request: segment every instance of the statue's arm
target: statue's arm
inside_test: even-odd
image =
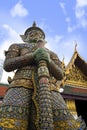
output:
[[[8,51],[5,52],[5,56],[6,56],[4,63],[4,66],[3,67],[5,71],[9,72],[17,69],[28,65],[31,64],[32,64],[33,60],[33,56],[30,52],[30,54],[28,54],[21,56],[20,53],[20,49],[18,45],[16,44],[14,44],[10,46],[8,50]]]
[[[58,80],[62,80],[64,76],[64,73],[61,66],[61,61],[59,60],[57,55],[52,52],[50,52],[50,61],[48,65],[49,70],[52,75]]]

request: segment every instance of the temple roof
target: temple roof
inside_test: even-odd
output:
[[[72,56],[70,61],[66,67],[65,68],[65,76],[63,80],[63,89],[64,87],[63,95],[68,95],[69,97],[69,94],[72,98],[74,95],[74,99],[76,95],[76,98],[80,97],[86,99],[87,101],[87,62],[81,57],[76,49],[75,50]]]
[[[75,61],[75,65],[87,76],[87,62],[82,59],[77,52],[77,57]]]
[[[5,94],[8,88],[8,84],[0,83],[0,99],[1,97],[2,99]]]
[[[79,54],[77,50],[75,50],[73,55],[70,61],[66,67],[65,72],[66,70],[66,74],[73,66],[73,65],[77,66],[87,77],[87,63]]]

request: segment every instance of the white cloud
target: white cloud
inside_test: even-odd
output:
[[[56,34],[54,41],[57,43],[63,38],[63,36],[57,35]]]
[[[66,17],[65,20],[67,23],[70,23],[71,21],[70,17]]]
[[[66,21],[68,26],[67,29],[67,30],[69,33],[74,31],[79,28],[86,28],[87,26],[87,17],[86,8],[85,8],[87,5],[87,0],[76,0],[75,9],[75,20],[76,20],[75,24],[71,23],[72,21],[73,20],[69,18],[71,17],[66,17],[65,20]]]
[[[7,24],[3,24],[3,28],[6,30],[7,30],[8,33],[10,38],[12,39],[16,37],[17,39],[18,37],[18,35],[16,31],[8,25]]]
[[[76,0],[77,2],[76,6],[78,7],[82,7],[87,6],[87,0]]]
[[[64,14],[66,15],[67,14],[65,6],[65,3],[63,2],[61,2],[59,3],[61,8],[62,8]]]
[[[80,19],[85,15],[85,11],[84,8],[78,8],[80,7],[76,8],[76,12],[75,15],[76,13],[76,18]]]
[[[52,50],[55,49],[54,51],[57,51],[57,44],[62,40],[63,36],[61,35],[56,35],[53,37],[47,37],[47,42],[49,43],[46,44],[46,48],[47,47]]]
[[[24,17],[28,15],[28,12],[26,8],[24,7],[23,6],[21,2],[18,2],[11,10],[11,12],[10,12],[13,17],[19,16],[20,17]]]
[[[57,35],[53,37],[47,37],[47,40],[48,42],[46,46],[48,48],[52,51],[56,53],[61,61],[62,61],[64,57],[65,59],[65,64],[67,65],[69,61],[70,60],[72,55],[74,52],[75,43],[73,42],[74,38],[75,37],[69,38],[70,37],[66,38],[65,37],[60,35]]]
[[[75,24],[77,25],[71,25],[73,26],[68,25],[67,30],[68,32],[72,32],[78,28],[79,28],[79,24]]]
[[[87,16],[85,7],[87,6],[87,0],[76,0],[75,14],[77,21],[77,22],[79,25],[79,27],[83,27],[83,28],[87,27]]]
[[[71,21],[72,21],[70,17],[66,17],[65,20],[66,21],[68,25],[67,30],[68,32],[72,32],[76,29],[78,28],[78,24],[72,25],[71,26]]]

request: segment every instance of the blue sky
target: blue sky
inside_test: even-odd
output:
[[[27,28],[31,26],[32,26],[33,21],[36,21],[37,26],[38,26],[43,29],[44,33],[45,32],[47,43],[46,47],[55,52],[62,61],[63,57],[65,58],[65,64],[67,65],[72,55],[73,55],[76,42],[77,42],[77,49],[82,58],[86,61],[87,61],[87,36],[87,0],[18,0],[0,0],[0,49],[1,47],[0,54],[0,59],[4,59],[4,56],[3,51],[8,49],[9,46],[13,43],[18,43],[22,42],[22,41],[19,35],[24,33]]]

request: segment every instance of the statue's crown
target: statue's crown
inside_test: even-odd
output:
[[[45,34],[41,28],[37,27],[35,22],[34,21],[32,27],[30,27],[25,31],[24,35],[20,35],[22,38],[24,42],[35,42],[39,40],[39,39],[43,39],[44,41],[45,37]]]

